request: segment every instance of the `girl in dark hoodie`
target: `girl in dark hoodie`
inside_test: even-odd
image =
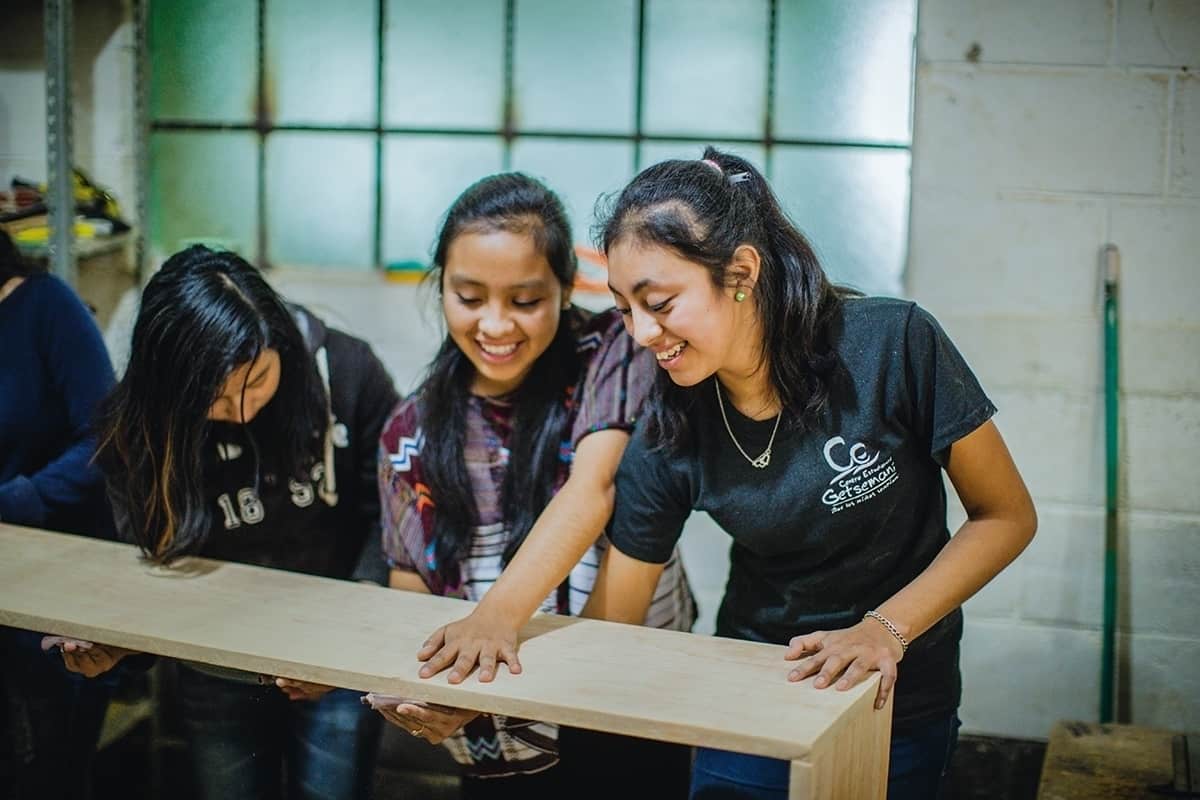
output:
[[[171,257],[147,284],[134,328],[129,366],[104,408],[98,454],[117,513],[119,531],[157,562],[195,555],[337,578],[382,582],[387,572],[378,550],[379,505],[375,484],[376,447],[382,425],[398,398],[390,378],[368,344],[324,325],[304,309],[287,306],[250,264],[234,254],[194,246]],[[368,795],[379,719],[361,706],[357,693],[281,679],[262,686],[256,676],[184,662],[179,671],[182,714],[192,756],[199,799],[278,797],[282,761],[287,767],[288,797],[351,798]],[[106,671],[129,653],[116,647],[69,643],[62,646],[67,667],[91,676]]]

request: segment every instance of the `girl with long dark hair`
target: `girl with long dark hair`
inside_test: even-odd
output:
[[[327,326],[305,309],[285,304],[256,269],[235,254],[195,246],[171,256],[146,286],[134,328],[128,367],[104,409],[98,453],[118,515],[118,529],[155,561],[168,562],[182,555],[196,555],[337,578],[384,581],[387,569],[378,551],[378,496],[375,484],[377,442],[383,423],[398,399],[389,375],[366,343]],[[180,705],[200,799],[278,797],[282,764],[286,767],[288,797],[364,798],[369,790],[379,720],[362,707],[357,693],[282,679],[261,686],[257,676],[185,662],[179,666]],[[67,665],[89,675],[106,670],[128,654],[118,648],[65,644]]]
[[[384,430],[380,466],[384,544],[394,588],[479,600],[493,590],[529,579],[508,565],[526,548],[571,549],[582,543],[560,575],[533,578],[545,587],[527,611],[580,614],[596,577],[604,528],[612,511],[613,478],[654,372],[649,353],[635,346],[614,309],[594,314],[570,304],[576,265],[569,224],[559,199],[539,182],[517,173],[487,177],[468,188],[450,208],[438,238],[430,277],[437,285],[448,333],[417,392],[399,407]],[[637,789],[645,769],[654,769],[667,796],[685,795],[690,757],[687,748],[413,703],[387,707],[385,716],[411,733],[446,746],[466,768],[466,797],[563,797]],[[692,597],[676,553],[671,553],[655,583],[659,589],[639,623],[686,631],[695,619]],[[482,669],[491,675],[496,661],[483,660]],[[510,651],[509,669],[520,669]]]
[[[1021,552],[1037,528],[1033,503],[992,419],[995,409],[958,351],[931,315],[912,302],[859,296],[831,285],[804,237],[787,218],[763,176],[744,159],[709,148],[700,160],[663,162],[645,170],[618,196],[599,237],[610,262],[610,287],[633,338],[653,352],[660,369],[655,391],[620,465],[608,552],[587,613],[624,621],[639,620],[653,594],[654,583],[692,509],[704,509],[733,538],[730,575],[717,623],[717,635],[788,645],[786,658],[797,662],[788,679],[847,690],[878,670],[881,676],[875,707],[884,709],[895,688],[889,798],[935,798],[956,739],[962,604]],[[542,586],[513,587],[486,600],[472,617],[439,630],[422,653],[429,675],[452,662],[457,672],[511,649],[524,610],[519,597]],[[788,762],[699,748],[693,775],[694,797],[786,797]],[[967,511],[967,520],[951,538],[947,527],[943,469]],[[556,579],[546,551],[520,554],[544,565],[544,584]]]

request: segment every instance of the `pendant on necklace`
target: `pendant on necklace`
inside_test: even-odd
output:
[[[770,462],[771,450],[769,448],[750,462],[755,468],[762,469],[766,468]]]

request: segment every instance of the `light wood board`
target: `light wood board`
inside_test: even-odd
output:
[[[511,677],[503,667],[493,684],[481,684],[472,676],[458,687],[447,684],[444,673],[428,681],[418,678],[415,652],[435,627],[469,613],[472,603],[231,563],[188,558],[167,569],[148,564],[130,546],[0,524],[0,624],[86,639],[167,656],[367,691],[375,691],[491,712],[692,745],[700,745],[796,761],[803,775],[865,774],[872,785],[886,772],[890,709],[872,710],[877,676],[846,692],[813,689],[810,682],[788,683],[784,647],[541,614],[522,629],[522,675]],[[798,780],[793,768],[793,797],[847,797],[827,778]]]

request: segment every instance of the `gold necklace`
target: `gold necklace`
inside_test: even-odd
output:
[[[714,382],[720,411],[728,434],[737,449],[752,466],[758,469],[764,469],[769,465],[773,443],[782,417],[782,407],[776,417],[774,426],[765,450],[756,458],[749,456],[738,441],[729,424],[720,389],[720,381],[714,377]]]

